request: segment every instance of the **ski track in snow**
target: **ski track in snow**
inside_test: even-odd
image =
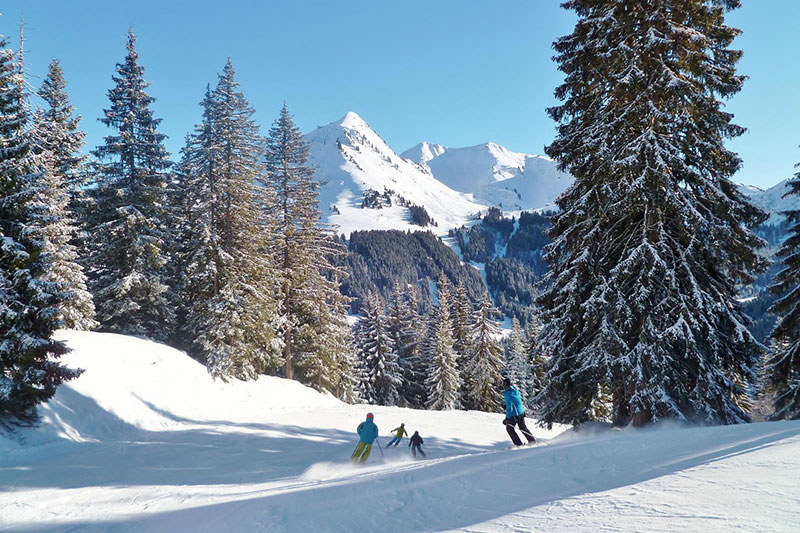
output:
[[[42,409],[42,427],[17,433],[28,445],[0,437],[0,531],[464,531],[485,532],[532,531],[797,531],[800,523],[800,421],[709,428],[662,427],[657,429],[592,432],[534,430],[542,445],[508,451],[501,413],[434,412],[365,405],[349,406],[287,380],[263,378],[255,382],[213,383],[202,366],[175,350],[141,340],[106,334],[63,332],[74,352],[64,357],[68,364],[88,369],[80,378],[60,388],[55,398]],[[385,458],[375,445],[367,465],[352,465],[347,461],[357,441],[353,432],[367,410],[374,411]],[[389,429],[402,422],[423,435],[428,459],[412,460],[405,438],[397,448],[386,449]]]

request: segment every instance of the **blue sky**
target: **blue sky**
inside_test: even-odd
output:
[[[165,133],[169,135],[168,149],[178,152],[185,134],[200,117],[199,103],[207,82],[214,83],[228,55],[232,58],[245,93],[256,109],[259,122],[267,128],[285,99],[304,132],[340,118],[349,110],[358,112],[398,153],[425,139],[453,147],[493,141],[517,151],[541,153],[554,136],[554,125],[543,109],[555,103],[552,94],[561,77],[551,60],[553,39],[572,30],[574,16],[560,8],[558,0],[505,0],[501,2],[470,0],[339,1],[207,0],[139,0],[135,2],[88,0],[3,0],[0,33],[16,37],[20,14],[25,13],[27,71],[42,76],[51,57],[61,59],[74,103],[83,117],[90,148],[99,142],[106,129],[96,121],[105,105],[114,65],[124,56],[125,31],[132,25],[139,38],[138,48]],[[748,133],[729,145],[743,156],[745,166],[736,181],[767,187],[791,175],[800,156],[800,104],[797,97],[800,78],[795,22],[800,19],[800,0],[744,0],[745,7],[729,16],[729,23],[745,31],[735,44],[746,51],[739,70],[751,77],[744,90],[728,104]]]

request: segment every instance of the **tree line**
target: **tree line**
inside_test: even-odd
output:
[[[151,338],[186,350],[205,364],[214,377],[252,379],[261,374],[281,375],[352,397],[347,377],[352,373],[351,330],[346,318],[349,301],[338,289],[347,272],[341,265],[347,251],[332,231],[321,223],[317,202],[319,185],[308,162],[308,146],[285,104],[266,136],[261,136],[252,108],[240,88],[230,59],[200,103],[202,115],[174,164],[165,147],[137,51],[135,34],[128,32],[125,59],[116,66],[101,122],[110,129],[102,144],[91,151],[91,159],[81,153],[85,137],[66,91],[66,82],[57,59],[53,61],[39,90],[32,90],[23,73],[22,55],[0,40],[0,339],[0,416],[22,421],[35,419],[35,405],[52,397],[58,384],[79,374],[56,361],[68,348],[51,337],[57,328],[90,329]]]
[[[503,377],[507,376],[518,386],[530,406],[542,387],[546,358],[538,344],[538,332],[535,320],[524,331],[515,317],[510,335],[504,340],[498,321],[500,315],[486,290],[477,306],[473,304],[463,283],[454,286],[443,273],[438,279],[433,307],[428,314],[420,314],[416,291],[412,285],[396,284],[387,303],[377,292],[371,292],[355,331],[357,360],[354,367],[353,382],[361,399],[370,403],[442,410],[455,409],[494,411],[501,405],[501,386]]]

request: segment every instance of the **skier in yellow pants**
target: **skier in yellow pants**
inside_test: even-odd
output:
[[[373,423],[374,416],[372,413],[368,413],[365,421],[360,424],[357,429],[357,432],[360,438],[360,441],[351,457],[351,462],[355,463],[360,458],[360,463],[365,463],[369,457],[374,439],[378,436],[378,427]]]

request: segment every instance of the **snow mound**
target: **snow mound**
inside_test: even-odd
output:
[[[174,429],[185,425],[186,421],[230,420],[244,422],[261,418],[267,412],[294,409],[328,407],[342,405],[335,397],[320,393],[297,382],[274,377],[263,376],[256,381],[244,382],[234,379],[226,383],[212,378],[204,366],[180,351],[154,342],[115,334],[71,331],[62,331],[57,335],[73,350],[61,359],[69,367],[85,370],[80,377],[61,386],[53,399],[39,408],[42,422],[37,430],[26,433],[26,440],[33,444],[58,438],[79,441],[117,440],[135,429],[154,431]]]

